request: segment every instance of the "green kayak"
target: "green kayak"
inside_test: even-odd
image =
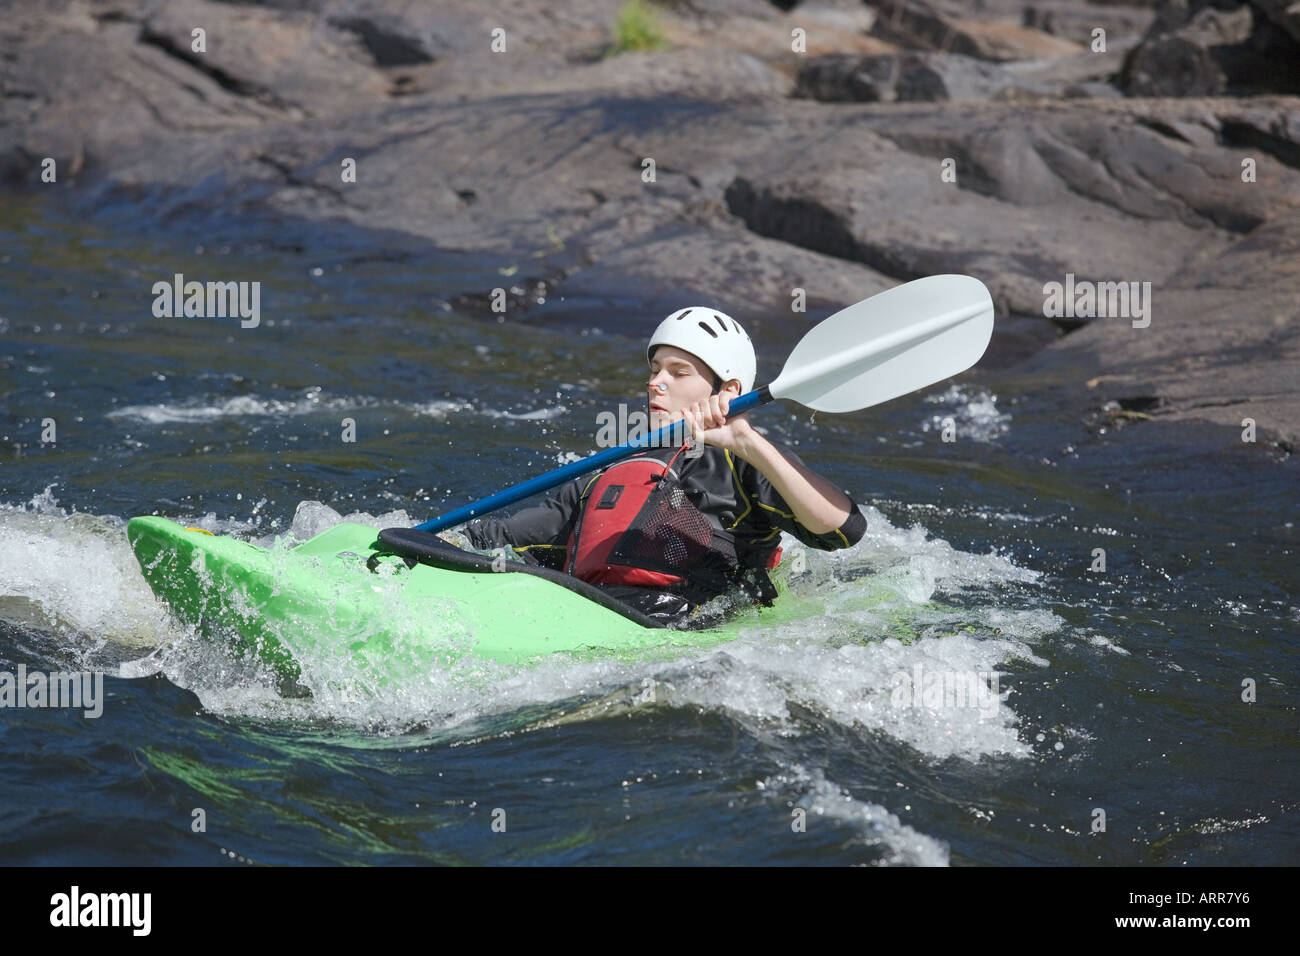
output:
[[[665,629],[581,581],[553,571],[489,559],[454,547],[425,532],[395,529],[379,533],[365,525],[342,523],[297,546],[264,548],[243,541],[184,527],[161,517],[136,517],[127,524],[128,539],[151,589],[182,623],[215,640],[231,641],[240,654],[257,656],[286,680],[297,681],[303,662],[330,661],[330,670],[370,676],[382,682],[386,676],[428,673],[477,658],[509,666],[528,665],[558,654],[578,658],[652,659],[679,655],[683,649],[705,648],[736,639],[745,628],[774,626],[822,613],[820,603],[787,591],[783,566],[772,575],[780,593],[772,608],[744,607],[708,630]]]

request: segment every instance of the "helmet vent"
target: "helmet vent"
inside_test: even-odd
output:
[[[714,339],[718,339],[718,333],[708,326],[704,321],[701,321],[697,324]]]
[[[679,320],[686,318],[693,310],[688,308],[688,309],[682,311],[676,318]]]
[[[724,319],[720,316],[715,313],[713,317],[720,327],[724,332],[729,331],[729,329]]]

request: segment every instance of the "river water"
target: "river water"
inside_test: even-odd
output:
[[[305,538],[346,517],[382,527],[417,523],[596,449],[597,415],[643,394],[645,338],[661,316],[639,312],[634,289],[618,301],[566,302],[557,288],[525,319],[484,315],[463,299],[527,274],[527,260],[432,253],[407,239],[314,225],[164,219],[143,230],[126,210],[82,223],[61,206],[5,196],[0,221],[0,671],[104,671],[103,715],[65,709],[7,709],[0,727],[0,859],[8,863],[181,864],[266,863],[1291,864],[1300,843],[1297,715],[1296,458],[1223,428],[1089,415],[1083,381],[1018,374],[1000,333],[991,360],[960,379],[852,416],[815,415],[785,402],[754,413],[755,422],[853,495],[869,518],[866,538],[848,552],[812,553],[801,586],[824,600],[826,615],[657,663],[547,661],[470,687],[439,673],[364,697],[281,697],[273,682],[172,621],[144,582],[124,536],[127,518],[147,513],[268,544],[287,533]],[[152,286],[178,273],[201,280],[260,280],[261,324],[245,330],[236,319],[154,318]],[[769,380],[814,316],[754,316],[740,316],[759,343],[760,381]],[[921,693],[946,675],[975,675],[997,694],[963,702]]]

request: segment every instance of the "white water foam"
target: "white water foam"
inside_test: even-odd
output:
[[[322,502],[309,500],[300,502],[295,511],[288,534],[293,541],[300,542],[306,541],[341,523],[363,524],[378,530],[396,527],[410,527],[417,523],[404,509],[397,509],[378,516],[373,516],[365,512],[354,511],[345,515]],[[264,547],[270,547],[276,539],[268,538],[256,543]]]
[[[106,417],[114,419],[131,419],[149,424],[196,423],[228,418],[263,417],[287,417],[314,413],[322,410],[341,411],[373,406],[379,404],[377,399],[367,397],[335,398],[324,395],[319,389],[307,389],[300,398],[289,400],[267,399],[251,395],[237,396],[216,401],[193,398],[181,403],[163,403],[125,406],[108,411]]]
[[[559,657],[528,668],[508,668],[466,654],[453,665],[408,666],[432,658],[425,637],[429,616],[440,617],[445,651],[466,647],[475,637],[461,624],[455,608],[409,607],[397,582],[372,579],[375,587],[390,587],[388,629],[402,663],[358,676],[352,657],[311,648],[303,653],[303,683],[313,692],[310,699],[286,700],[247,685],[190,686],[210,709],[223,714],[329,721],[383,733],[403,734],[413,729],[449,731],[522,709],[593,697],[598,703],[583,706],[593,717],[637,706],[680,706],[724,712],[753,726],[789,735],[800,731],[799,709],[809,709],[845,726],[891,735],[931,759],[1029,756],[1030,746],[1019,738],[1014,693],[1002,690],[994,705],[928,707],[924,701],[895,702],[899,676],[917,673],[1004,675],[1008,662],[1046,667],[1031,647],[1060,628],[1062,621],[1046,609],[1012,609],[993,604],[950,606],[932,600],[939,589],[980,595],[1012,582],[1035,582],[1039,576],[996,554],[976,555],[958,551],[918,527],[896,529],[873,508],[867,508],[868,533],[857,547],[842,552],[806,554],[807,572],[799,577],[795,588],[823,599],[824,613],[810,620],[752,631],[713,651],[685,651],[673,661],[631,664],[615,660],[578,662]],[[310,537],[343,517],[319,502],[303,502],[294,520],[293,538]],[[377,528],[410,523],[403,511],[377,517],[356,513],[345,518]],[[888,635],[902,630],[910,644]]]
[[[594,698],[593,716],[617,707],[691,707],[722,712],[756,729],[785,736],[802,732],[800,712],[809,710],[848,728],[891,735],[931,759],[1029,756],[1029,743],[1019,739],[1015,692],[1004,685],[996,709],[953,706],[928,707],[920,700],[896,707],[897,675],[915,672],[1005,674],[1008,665],[1046,667],[1032,647],[1060,629],[1062,621],[1045,608],[1012,608],[997,603],[1000,588],[1036,582],[1040,576],[995,553],[979,555],[959,551],[919,527],[893,527],[875,508],[865,507],[869,530],[860,544],[843,552],[805,552],[806,572],[795,577],[793,589],[821,601],[823,613],[797,623],[746,630],[740,639],[710,651],[685,651],[673,660],[632,664],[615,660],[577,662],[560,657],[530,668],[508,668],[466,654],[452,665],[445,658],[474,640],[454,607],[416,607],[404,600],[398,579],[369,575],[368,585],[387,589],[392,666],[379,659],[368,673],[358,673],[354,656],[332,648],[301,645],[302,682],[312,696],[283,698],[267,669],[233,660],[228,649],[175,628],[146,585],[125,540],[121,519],[67,514],[46,490],[26,506],[0,506],[0,595],[38,609],[46,627],[143,649],[170,645],[122,671],[127,676],[162,670],[215,713],[342,725],[382,734],[453,731],[523,709]],[[412,524],[404,509],[382,515],[348,514],[311,501],[301,503],[287,535],[262,539],[278,553],[344,520],[379,528]],[[439,648],[427,646],[428,618],[441,620]],[[959,606],[935,601],[936,594],[964,594]],[[94,576],[68,574],[68,567],[96,567]],[[801,546],[787,538],[791,554]]]
[[[794,764],[785,772],[766,778],[758,783],[761,790],[773,796],[783,796],[810,815],[850,824],[859,829],[861,842],[881,848],[885,854],[877,861],[878,865],[947,866],[949,862],[949,850],[947,845],[902,823],[898,817],[882,806],[855,798],[845,789],[827,778],[819,768],[808,770],[801,764]]]
[[[839,724],[867,731],[883,731],[934,760],[957,757],[973,760],[994,755],[1029,757],[1032,748],[1019,738],[1013,695],[1008,689],[986,699],[971,698],[959,704],[950,699],[928,702],[909,691],[914,675],[1003,676],[1006,661],[1019,659],[1046,666],[1018,640],[978,639],[958,634],[940,638],[925,638],[910,646],[892,638],[869,644],[828,644],[820,640],[818,621],[800,637],[783,634],[731,644],[655,685],[658,702],[727,712],[787,735],[799,732],[801,719],[794,717],[794,708],[808,709]]]
[[[287,418],[327,411],[333,413],[381,407],[392,407],[419,416],[443,419],[456,414],[477,414],[485,417],[518,420],[552,420],[566,413],[566,406],[550,406],[523,412],[512,412],[486,407],[477,407],[469,402],[452,400],[434,400],[426,402],[399,402],[368,396],[332,396],[316,386],[303,390],[299,396],[291,399],[273,399],[250,395],[221,398],[192,398],[176,403],[137,404],[113,409],[106,413],[107,418],[130,420],[152,425],[210,422],[228,418]]]
[[[997,409],[997,395],[981,390],[973,397],[958,385],[954,385],[940,395],[927,395],[924,400],[928,403],[944,406],[942,411],[931,416],[920,424],[922,432],[942,431],[944,418],[952,417],[958,436],[986,443],[994,440],[1010,430],[1011,415]]]
[[[565,414],[568,409],[562,406],[552,406],[521,413],[509,412],[483,408],[480,413],[487,417],[529,421],[548,421],[553,420]]]
[[[59,636],[63,650],[86,655],[95,653],[108,643],[134,648],[153,647],[175,635],[140,571],[124,533],[121,519],[69,512],[59,506],[51,485],[28,502],[17,506],[0,503],[0,615],[9,621]]]

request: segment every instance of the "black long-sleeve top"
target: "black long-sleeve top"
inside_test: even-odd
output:
[[[847,548],[857,543],[866,531],[866,519],[850,497],[851,512],[841,527],[817,535],[799,523],[789,505],[758,469],[717,446],[707,445],[693,458],[691,450],[679,456],[673,465],[691,502],[719,528],[735,537],[737,559],[741,567],[763,568],[778,544],[783,530],[808,546],[826,551]],[[476,548],[491,548],[509,545],[517,551],[530,553],[542,563],[559,567],[580,509],[581,498],[597,476],[592,474],[567,483],[547,499],[504,518],[475,519],[464,528]],[[649,448],[644,453],[667,463],[676,448]],[[803,464],[799,457],[784,446],[776,446],[787,459]]]

